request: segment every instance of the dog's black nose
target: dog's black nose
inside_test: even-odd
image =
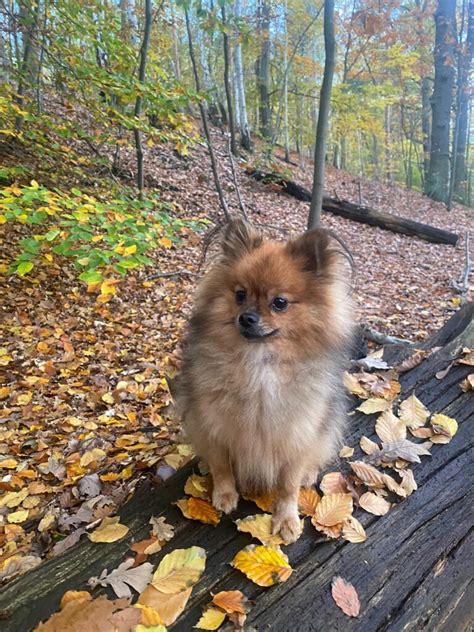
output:
[[[239,323],[242,328],[248,329],[255,325],[259,323],[260,317],[256,312],[252,311],[242,313],[239,317]]]

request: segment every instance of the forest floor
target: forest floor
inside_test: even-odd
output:
[[[44,267],[31,277],[5,276],[1,278],[2,310],[0,363],[4,379],[0,392],[3,406],[0,419],[0,518],[5,523],[4,535],[0,537],[0,580],[26,570],[48,555],[57,554],[78,540],[87,526],[116,511],[144,475],[164,480],[192,455],[175,420],[163,413],[170,400],[165,377],[179,366],[179,347],[190,311],[194,289],[203,268],[203,235],[187,233],[180,244],[154,254],[155,267],[133,272],[119,283],[117,293],[106,303],[98,301],[96,294],[86,292],[75,271],[65,260]],[[433,333],[459,307],[459,297],[450,284],[461,277],[465,263],[463,236],[456,247],[434,244],[323,214],[323,226],[333,229],[347,244],[356,260],[355,297],[358,319],[385,333],[420,342]],[[147,187],[161,190],[162,198],[172,203],[178,216],[217,219],[220,213],[205,145],[194,146],[186,159],[171,148],[158,146],[145,148]],[[280,239],[304,230],[308,206],[282,193],[276,186],[258,183],[245,174],[246,162],[236,161],[238,181],[250,220]],[[469,224],[469,210],[456,205],[451,212],[420,194],[373,181],[360,180],[362,204],[463,234]],[[327,167],[327,194],[358,202],[359,179],[343,171]],[[231,176],[226,137],[217,129],[213,132],[224,189],[232,210],[239,211]],[[2,258],[9,261],[25,226],[5,224],[0,239]],[[280,167],[291,170],[293,179],[310,187],[312,163],[297,168],[282,162]],[[125,178],[133,167],[133,149],[122,149]],[[158,273],[178,273],[164,278]]]

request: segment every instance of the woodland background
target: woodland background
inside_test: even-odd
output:
[[[308,205],[285,194],[278,182],[283,178],[312,188],[316,132],[325,59],[322,3],[303,0],[159,1],[0,0],[0,266],[2,290],[0,423],[0,579],[7,580],[73,545],[85,532],[86,526],[116,511],[144,476],[163,481],[192,455],[175,420],[166,413],[170,398],[166,378],[180,367],[179,349],[197,280],[204,268],[208,235],[228,211],[247,214],[250,220],[279,239],[305,229]],[[453,231],[461,236],[456,247],[434,244],[324,214],[321,223],[341,236],[354,254],[356,269],[354,296],[359,321],[416,344],[428,338],[468,297],[469,268],[467,232],[472,223],[472,85],[470,78],[474,40],[474,2],[465,0],[350,1],[334,3],[335,68],[328,123],[325,190],[329,195]],[[272,175],[268,183],[258,182],[248,174],[257,169]]]

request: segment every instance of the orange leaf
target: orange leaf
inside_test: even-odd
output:
[[[219,523],[221,515],[208,501],[202,499],[190,497],[191,498],[183,498],[177,501],[177,504],[185,517],[193,520],[197,520],[206,524],[211,524],[215,526]]]
[[[357,592],[352,584],[345,581],[342,577],[336,576],[332,579],[331,587],[332,597],[339,608],[348,616],[353,617],[358,617],[360,610],[360,601]]]

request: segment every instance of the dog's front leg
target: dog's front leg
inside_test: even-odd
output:
[[[229,454],[226,450],[217,450],[212,456],[208,456],[208,462],[213,481],[212,504],[216,509],[225,513],[229,513],[237,507],[239,497],[236,487],[235,479],[232,470]]]
[[[286,544],[292,543],[297,540],[301,533],[301,524],[298,513],[298,496],[302,478],[302,472],[299,468],[288,466],[281,469],[279,477],[275,503],[272,520],[272,530],[274,535],[279,532]]]

